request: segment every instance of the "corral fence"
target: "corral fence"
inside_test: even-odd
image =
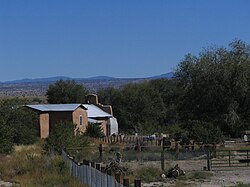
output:
[[[250,141],[226,141],[220,144],[204,144],[201,142],[197,142],[191,141],[184,143],[180,141],[170,140],[163,137],[157,137],[153,138],[149,136],[119,135],[117,136],[110,136],[99,139],[105,144],[109,145],[108,148],[99,148],[100,151],[103,150],[103,153],[100,152],[100,157],[105,160],[106,155],[110,152],[110,149],[118,150],[123,153],[123,157],[124,161],[132,160],[135,159],[139,161],[160,160],[161,162],[161,168],[164,169],[164,160],[179,160],[197,158],[203,159],[207,159],[207,163],[206,170],[218,170],[227,168],[238,167],[248,167],[250,162],[250,150],[246,150],[250,145]],[[110,148],[111,145],[119,144],[122,145],[118,148]],[[136,154],[133,153],[132,149],[137,150]],[[234,150],[236,146],[238,149],[243,148],[240,150]],[[124,151],[127,149],[128,151]]]
[[[109,172],[105,173],[105,167],[102,167],[101,164],[84,160],[80,162],[75,161],[74,157],[73,157],[68,154],[67,154],[65,150],[62,150],[62,156],[64,160],[68,165],[69,166],[71,175],[78,179],[79,180],[84,184],[88,185],[90,187],[129,187],[130,183],[129,179],[119,174],[114,174],[109,171]],[[141,180],[135,178],[134,183],[134,187],[141,187]]]
[[[208,169],[215,170],[229,170],[236,167],[249,167],[250,165],[250,150],[215,150],[211,152],[209,152],[208,158]]]

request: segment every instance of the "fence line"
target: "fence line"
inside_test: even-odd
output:
[[[224,147],[232,145],[243,146],[245,146],[250,145],[250,141],[225,141],[224,143],[218,144],[205,144],[201,142],[193,142],[192,139],[189,143],[180,145],[181,141],[173,141],[164,137],[156,137],[154,138],[146,136],[126,135],[117,135],[115,136],[106,136],[102,138],[98,139],[102,142],[107,143],[117,143],[128,144],[132,143],[145,142],[145,145],[150,146],[165,146],[174,147],[177,145],[183,148],[190,147],[194,148],[195,147],[219,147],[224,146]]]
[[[122,182],[121,179],[121,175],[112,176],[112,173],[105,173],[104,171],[104,167],[100,167],[100,164],[93,162],[90,163],[89,161],[83,161],[82,163],[78,163],[74,161],[74,157],[70,157],[65,151],[66,150],[62,150],[62,156],[68,165],[70,169],[70,174],[79,180],[84,184],[88,185],[90,187],[129,187],[129,180],[125,177]],[[141,187],[141,181],[139,180],[135,180],[135,187]]]
[[[209,153],[208,158],[208,168],[210,168],[212,170],[220,170],[229,169],[235,167],[249,167],[250,165],[250,156],[249,154],[250,150],[216,150],[211,153]]]

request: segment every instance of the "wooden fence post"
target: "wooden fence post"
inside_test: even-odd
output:
[[[129,187],[129,179],[128,178],[124,178],[123,181],[123,186],[125,187]]]
[[[165,169],[164,158],[164,150],[162,150],[161,155],[161,169],[164,170]]]
[[[91,162],[91,167],[94,168],[95,168],[95,162]]]
[[[100,164],[98,163],[96,163],[96,168],[99,172],[100,170]]]
[[[228,153],[229,151],[229,166],[231,166],[231,151],[229,149]]]
[[[176,157],[178,160],[179,156],[179,145],[178,141],[175,141],[175,145]]]
[[[136,187],[141,187],[141,180],[140,179],[136,179],[134,180],[135,186]]]
[[[211,156],[210,151],[208,151],[207,156],[207,170],[210,171],[211,171],[211,159],[210,161]]]
[[[121,175],[119,174],[115,174],[115,178],[118,183],[122,182],[121,181]]]
[[[247,166],[249,166],[249,151],[247,149]]]

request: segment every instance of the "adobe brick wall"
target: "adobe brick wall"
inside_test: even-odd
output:
[[[81,132],[85,132],[86,128],[88,124],[88,119],[86,110],[82,109],[84,108],[78,107],[72,114],[73,123],[77,125],[76,128],[77,130],[78,128]],[[82,121],[83,125],[81,127],[80,124],[80,116],[82,116]]]
[[[44,139],[48,137],[49,135],[49,129],[50,131],[49,124],[49,114],[47,113],[42,113],[39,115],[40,131],[40,138]]]
[[[104,111],[112,115],[113,115],[112,106],[110,105],[102,105],[100,102],[99,104],[98,97],[96,94],[90,94],[88,95],[87,96],[87,101],[89,104],[93,104],[100,108]]]
[[[55,129],[55,125],[60,122],[63,121],[68,121],[72,122],[72,112],[49,112],[49,116],[50,118],[49,122],[50,126],[50,132],[54,127]]]
[[[109,135],[108,134],[108,128],[107,127],[108,123],[107,125],[107,120],[105,120],[100,124],[102,125],[100,125],[105,136]]]

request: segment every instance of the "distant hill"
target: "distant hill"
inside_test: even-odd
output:
[[[70,80],[73,78],[62,76],[58,76],[54,77],[43,78],[29,79],[25,79],[10,81],[2,82],[8,84],[24,83],[29,83],[44,82],[53,82],[59,80]]]
[[[161,79],[162,78],[169,79],[173,78],[174,74],[173,72],[169,72],[169,73],[159,75],[151,77],[148,78],[151,79]]]
[[[46,78],[28,79],[15,80],[13,81],[0,82],[0,97],[4,97],[9,96],[13,97],[20,96],[31,96],[36,97],[45,96],[49,85],[54,82],[58,80],[73,80],[77,81],[77,83],[81,84],[88,90],[93,93],[96,93],[99,89],[108,88],[106,87],[120,88],[125,85],[131,83],[137,83],[141,81],[148,80],[160,79],[162,78],[166,79],[170,79],[174,76],[172,72],[164,74],[150,77],[140,78],[117,78],[106,76],[99,76],[87,78],[73,78],[62,76],[50,77]]]
[[[68,80],[85,81],[89,81],[94,80],[92,81],[99,80],[127,80],[150,79],[157,79],[164,78],[169,79],[173,77],[174,73],[172,72],[164,74],[161,75],[158,75],[150,77],[140,78],[118,78],[106,76],[98,76],[87,78],[74,78],[63,76],[59,76],[44,78],[28,79],[30,78],[24,79],[11,81],[1,82],[3,84],[10,84],[27,83],[43,83],[54,82],[60,80]]]

